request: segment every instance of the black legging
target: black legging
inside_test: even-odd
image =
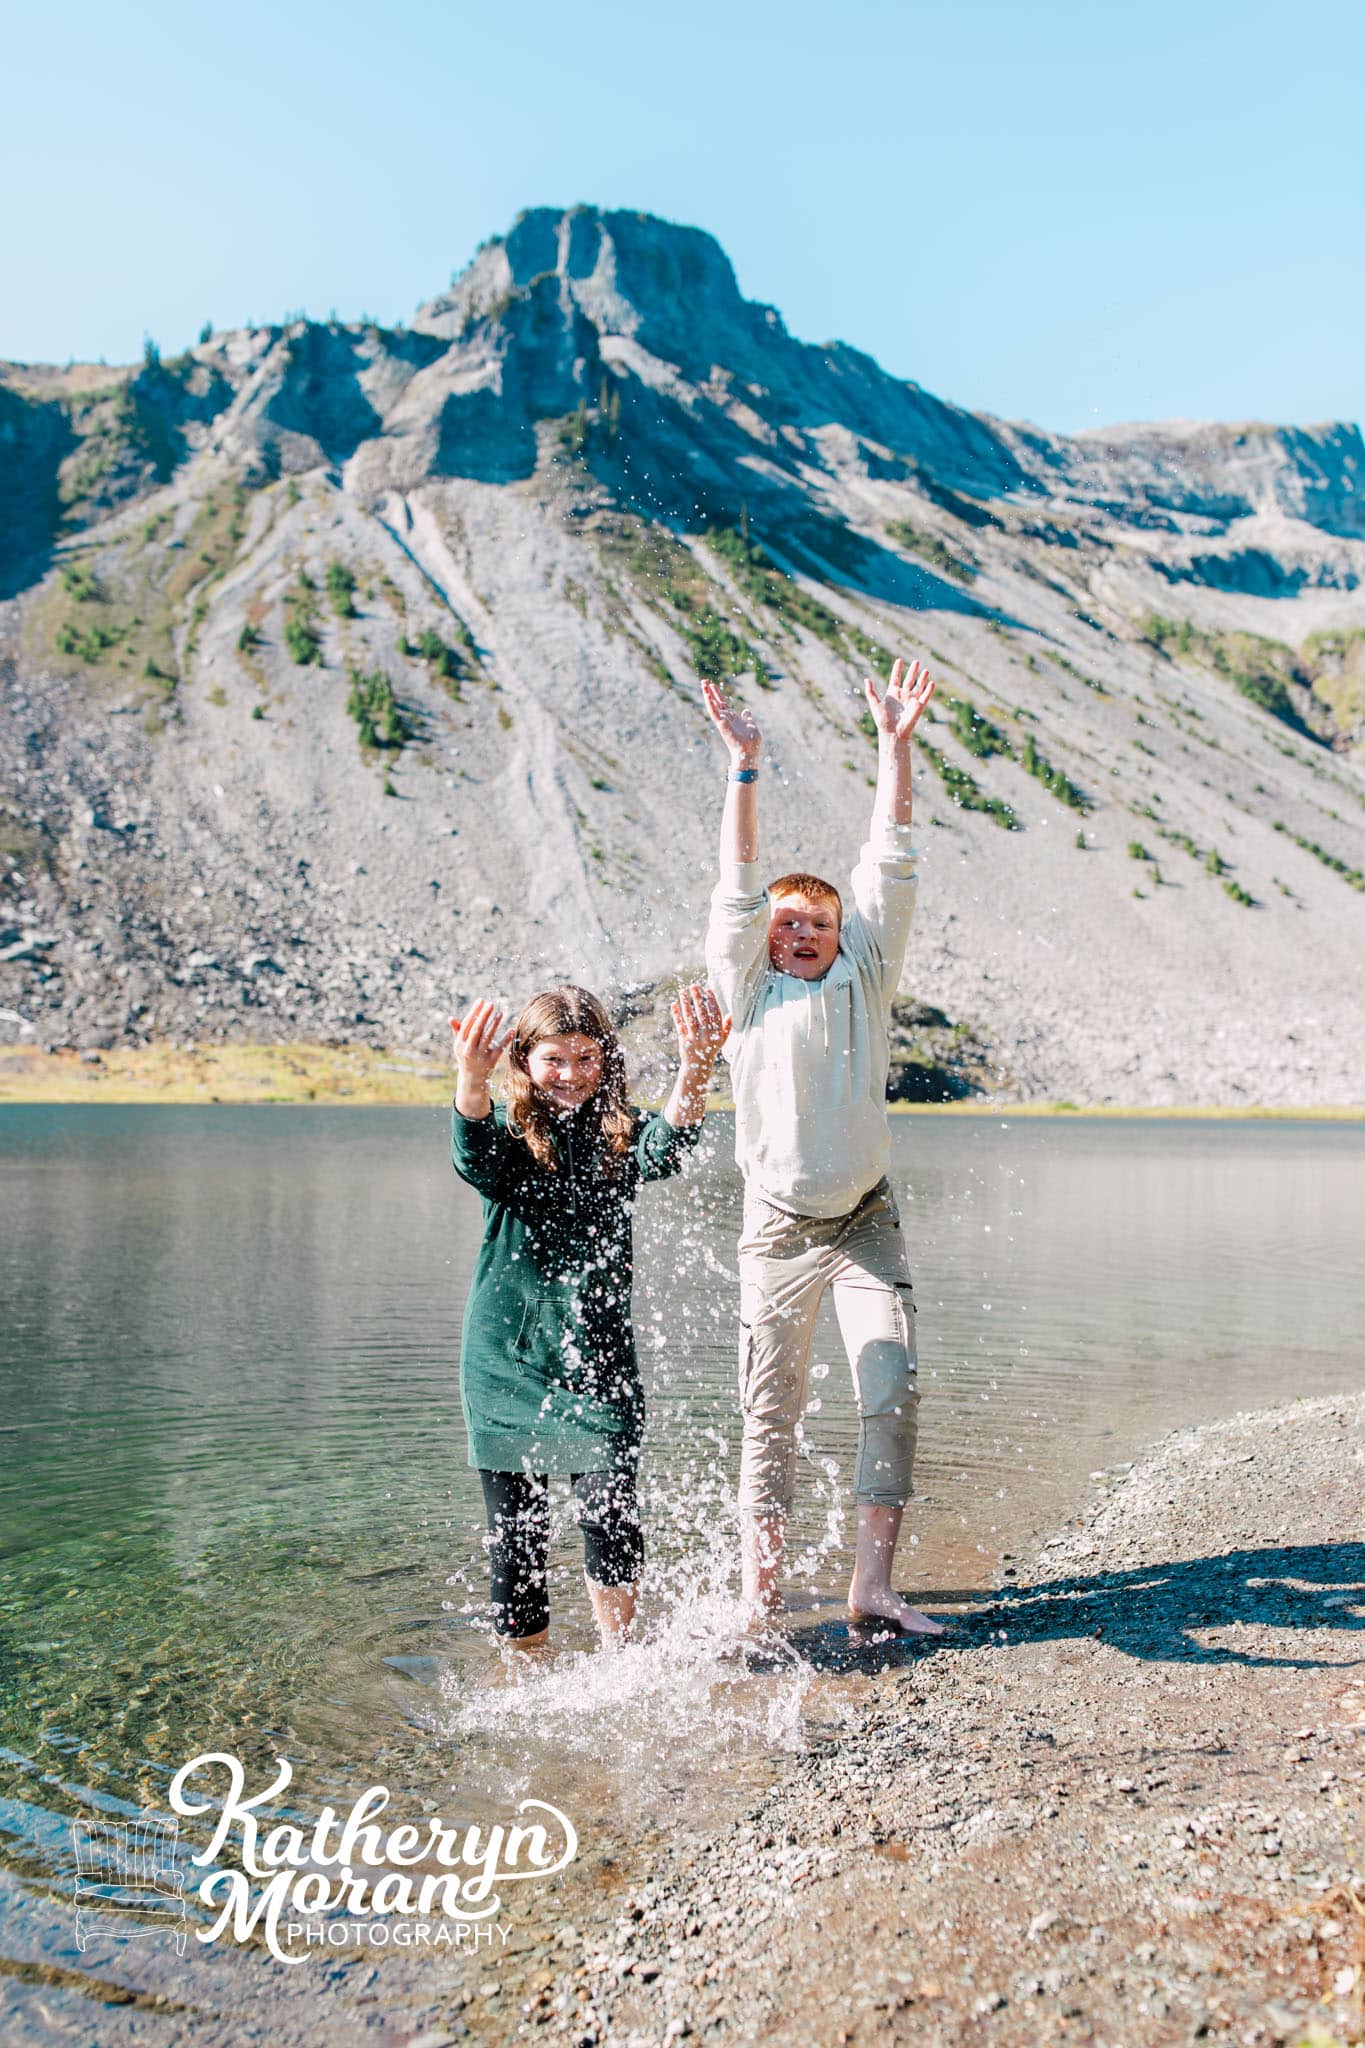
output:
[[[550,1524],[548,1482],[546,1475],[480,1470],[490,1534],[490,1577],[494,1625],[499,1634],[515,1638],[541,1633],[549,1624],[547,1565]],[[574,1516],[583,1532],[586,1572],[597,1585],[615,1587],[633,1584],[641,1574],[644,1546],[633,1472],[615,1468],[571,1476]]]

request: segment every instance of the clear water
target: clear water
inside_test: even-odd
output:
[[[456,1379],[460,1314],[479,1235],[479,1202],[450,1172],[446,1113],[429,1109],[0,1108],[0,1532],[3,1536],[0,1818],[12,1867],[62,1866],[60,1818],[110,1800],[161,1807],[177,1765],[204,1749],[233,1749],[264,1778],[277,1752],[292,1758],[301,1807],[388,1784],[394,1813],[496,1810],[526,1791],[556,1801],[588,1838],[639,1840],[681,1807],[720,1810],[762,1779],[771,1756],[838,1714],[841,1681],[799,1653],[803,1631],[834,1620],[849,1561],[843,1486],[853,1448],[852,1391],[832,1319],[821,1330],[790,1555],[791,1649],[755,1671],[723,1654],[733,1630],[737,1184],[724,1117],[690,1178],[644,1191],[638,1213],[636,1319],[651,1406],[646,1492],[650,1557],[644,1640],[614,1660],[594,1656],[576,1540],[566,1528],[554,1552],[555,1655],[507,1668],[486,1631],[480,1493],[466,1461]],[[1365,1125],[894,1118],[895,1174],[916,1281],[922,1388],[919,1497],[908,1512],[898,1581],[931,1603],[961,1600],[994,1581],[1003,1560],[1076,1507],[1092,1470],[1130,1457],[1170,1426],[1363,1382]]]

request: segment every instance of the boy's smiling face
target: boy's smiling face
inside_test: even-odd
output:
[[[822,978],[838,955],[840,921],[836,905],[826,898],[797,894],[780,897],[772,906],[768,938],[770,963],[778,971],[811,981]]]

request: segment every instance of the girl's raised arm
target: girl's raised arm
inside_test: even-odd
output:
[[[679,1072],[663,1114],[674,1130],[699,1125],[704,1119],[706,1097],[715,1062],[730,1030],[730,1019],[723,1016],[714,993],[701,983],[683,986],[670,1007],[679,1042]]]
[[[455,1043],[453,1049],[458,1068],[455,1105],[462,1116],[474,1122],[491,1114],[492,1102],[487,1083],[514,1034],[514,1026],[501,1036],[497,1033],[504,1014],[489,1000],[481,999],[473,1004],[462,1020],[449,1019]]]

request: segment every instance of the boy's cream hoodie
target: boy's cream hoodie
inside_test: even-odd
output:
[[[853,908],[845,912],[836,959],[820,981],[808,981],[773,969],[768,955],[769,900],[756,863],[725,866],[712,898],[706,945],[707,974],[722,1006],[734,1020],[726,1047],[736,1107],[736,1156],[748,1190],[795,1214],[829,1219],[851,1211],[888,1170],[891,1144],[884,1099],[889,1065],[888,1010],[898,984],[915,903],[917,853],[909,826],[874,826],[851,877]]]

